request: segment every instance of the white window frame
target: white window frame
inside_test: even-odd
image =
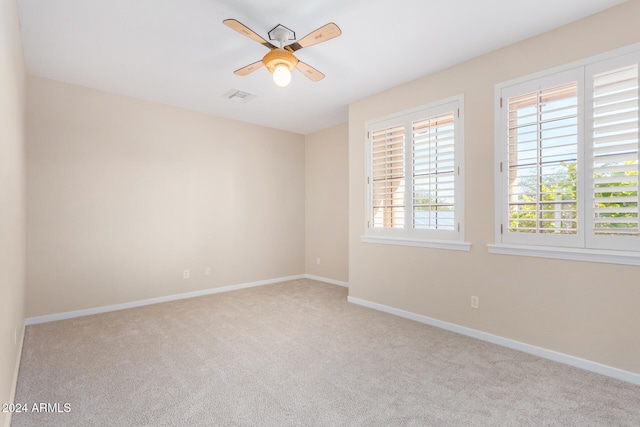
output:
[[[495,233],[495,244],[488,245],[489,253],[563,259],[633,265],[640,265],[640,237],[597,236],[593,235],[592,215],[593,197],[593,134],[592,119],[593,91],[592,87],[594,74],[623,67],[631,63],[640,63],[640,44],[631,46],[571,64],[498,84],[495,87]],[[522,89],[527,88],[536,91],[542,87],[547,88],[557,84],[567,83],[570,78],[578,82],[578,145],[578,219],[579,223],[577,235],[565,236],[528,235],[524,233],[508,233],[508,156],[507,143],[508,131],[506,122],[508,111],[507,101],[510,96],[527,93]],[[515,88],[521,89],[514,93]]]
[[[367,243],[386,244],[469,251],[471,244],[464,242],[464,137],[464,97],[459,95],[453,97],[401,112],[365,123],[365,216],[364,220],[365,228],[361,241]],[[422,229],[413,229],[413,159],[412,122],[431,118],[449,112],[454,112],[454,165],[456,172],[454,178],[454,230]],[[405,124],[404,161],[405,191],[405,219],[403,228],[379,227],[372,227],[373,197],[372,134],[376,130],[392,127]]]

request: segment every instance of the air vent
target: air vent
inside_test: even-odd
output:
[[[256,95],[243,91],[236,89],[232,89],[222,96],[233,102],[240,103],[246,103],[254,99]]]

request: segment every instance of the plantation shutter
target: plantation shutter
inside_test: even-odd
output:
[[[405,203],[405,174],[404,170],[405,156],[405,125],[397,125],[373,131],[371,135],[372,153],[372,214],[371,225],[375,228],[403,228],[405,223],[404,219]]]
[[[363,242],[382,243],[467,250],[469,245],[463,242],[464,235],[463,218],[464,184],[462,172],[463,166],[463,97],[459,96],[399,113],[367,124],[367,221]]]
[[[413,200],[413,229],[454,230],[455,226],[454,204],[455,200],[455,165],[454,148],[455,136],[454,113],[450,112],[443,114],[412,122],[413,151],[412,160],[413,182],[412,194]]]
[[[578,82],[572,82],[540,89],[507,99],[508,164],[507,169],[508,178],[507,190],[508,232],[542,235],[575,235],[578,231],[577,187],[578,167]]]
[[[501,210],[496,238],[503,244],[527,247],[534,253],[548,256],[550,252],[537,246],[562,248],[562,255],[574,260],[574,253],[563,248],[579,248],[584,250],[575,259],[604,259],[612,262],[637,264],[640,257],[640,197],[639,193],[640,145],[640,48],[620,53],[610,54],[571,68],[525,79],[497,88],[500,92],[499,106],[501,118],[497,130],[496,149],[500,151],[499,168],[500,199],[496,206]]]
[[[638,223],[638,64],[625,67],[593,75],[593,115],[592,119],[593,143],[592,151],[593,157],[593,233],[598,236],[639,236]]]

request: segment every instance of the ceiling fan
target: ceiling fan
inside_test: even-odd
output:
[[[316,69],[305,63],[298,60],[294,54],[295,51],[332,39],[341,35],[341,30],[335,23],[329,23],[315,30],[296,42],[285,46],[284,43],[291,40],[296,40],[294,32],[283,25],[278,25],[268,32],[269,38],[278,42],[281,46],[277,47],[240,22],[234,19],[227,19],[222,22],[230,28],[268,48],[269,52],[261,60],[234,71],[235,75],[246,76],[264,65],[273,75],[274,83],[280,87],[285,87],[291,82],[291,72],[295,67],[311,80],[315,82],[323,79],[325,75]]]

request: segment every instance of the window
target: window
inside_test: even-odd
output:
[[[497,86],[499,126],[496,130],[496,150],[499,164],[496,182],[497,195],[497,243],[491,252],[557,257],[632,264],[640,264],[640,235],[638,225],[638,67],[640,51],[629,54],[592,61],[583,65],[514,83]]]
[[[463,242],[462,225],[463,180],[462,175],[462,96],[398,114],[384,120],[369,123],[367,127],[367,227],[362,241],[373,243],[385,243],[467,250],[471,247]]]

